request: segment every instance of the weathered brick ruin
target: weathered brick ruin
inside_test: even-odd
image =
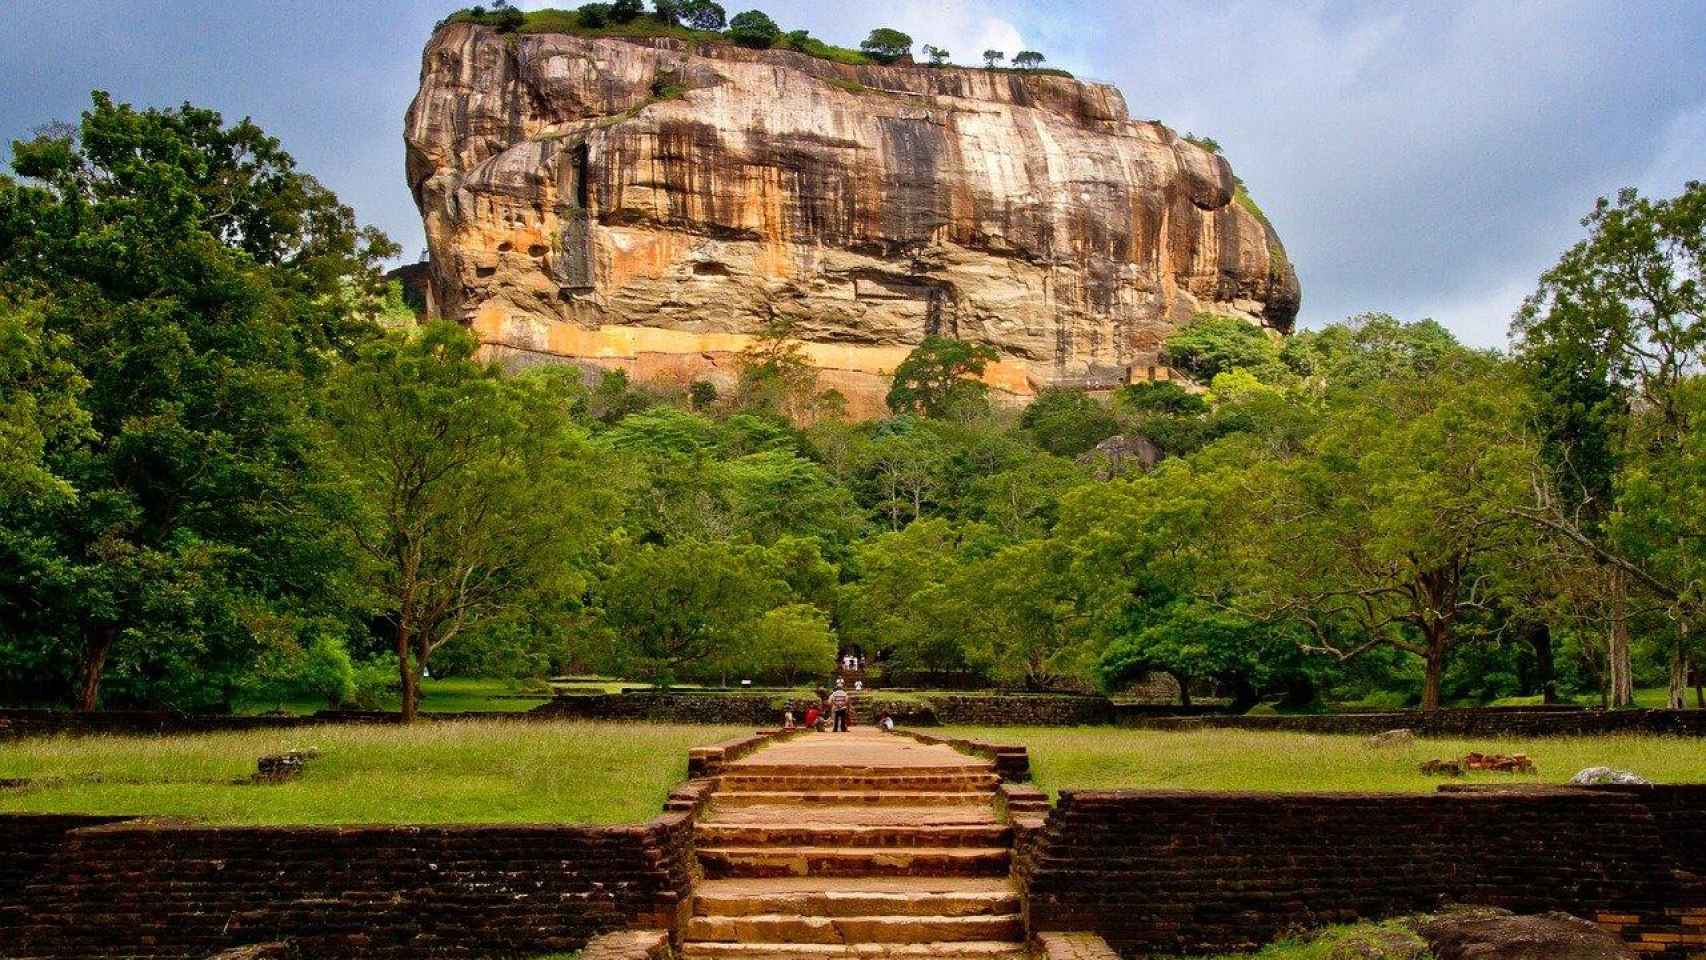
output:
[[[1056,807],[1029,784],[1025,749],[914,733],[910,736],[938,754],[947,746],[969,756],[950,772],[935,769],[807,771],[750,735],[692,751],[692,779],[673,793],[662,817],[627,826],[219,827],[106,817],[0,815],[0,956],[14,960],[114,957],[201,959],[242,946],[284,943],[295,955],[319,958],[487,957],[578,949],[600,934],[633,929],[667,930],[698,944],[694,956],[735,956],[748,936],[898,936],[913,928],[1015,944],[1015,903],[1027,934],[1096,934],[1127,957],[1237,951],[1313,926],[1424,911],[1459,902],[1530,912],[1561,910],[1594,920],[1644,952],[1688,957],[1706,946],[1706,786],[1446,788],[1428,795],[1063,791]],[[817,899],[753,885],[783,874],[844,889]],[[749,920],[742,912],[776,901],[823,910],[786,923]],[[836,912],[867,901],[898,911],[893,922],[849,924]],[[900,908],[905,894],[862,889],[924,876],[931,896]],[[649,956],[656,938],[603,940],[600,947]],[[1098,949],[1077,936],[1050,940],[1062,960]],[[967,920],[942,924],[925,906],[975,907]],[[725,877],[725,890],[694,886],[705,875]],[[776,806],[797,793],[798,811]]]
[[[1607,923],[1650,952],[1698,953],[1706,941],[1706,887],[1695,874],[1706,862],[1706,785],[1639,788],[1444,789],[1434,794],[1259,794],[1134,791],[1065,791],[1051,814],[1021,823],[1016,869],[1027,883],[1030,929],[1098,932],[1125,955],[1216,953],[1252,949],[1288,931],[1467,904],[1501,907],[1525,913],[1559,910]]]

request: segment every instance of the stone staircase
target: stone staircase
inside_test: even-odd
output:
[[[998,816],[994,800],[999,778],[990,762],[863,727],[845,734],[807,734],[764,749],[723,769],[707,810],[697,825],[696,849],[706,879],[697,885],[680,949],[684,958],[768,958],[772,960],[827,960],[831,958],[936,957],[987,960],[1016,960],[1026,954],[1019,893],[1009,874],[1012,832]]]

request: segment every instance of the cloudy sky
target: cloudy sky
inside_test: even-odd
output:
[[[970,63],[985,48],[1041,50],[1053,65],[1120,86],[1134,115],[1216,138],[1280,232],[1303,279],[1305,324],[1318,325],[1367,309],[1439,319],[1472,343],[1502,344],[1510,313],[1544,267],[1581,234],[1578,222],[1597,196],[1631,184],[1651,193],[1675,194],[1686,180],[1706,178],[1706,4],[1696,0],[1486,0],[1212,2],[1191,0],[762,0],[762,8],[784,25],[851,46],[874,26],[893,25]],[[424,244],[404,181],[401,121],[418,77],[419,51],[431,27],[456,1],[251,0],[61,0],[25,17],[9,16],[0,40],[0,138],[7,142],[50,120],[75,118],[93,87],[138,104],[171,105],[187,100],[259,122],[360,213],[402,241],[410,259]]]

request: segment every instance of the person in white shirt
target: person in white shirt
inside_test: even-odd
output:
[[[833,732],[847,732],[849,724],[849,698],[844,686],[843,681],[837,680],[835,689],[830,696]]]

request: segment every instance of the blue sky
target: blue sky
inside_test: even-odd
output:
[[[1501,345],[1510,314],[1542,269],[1582,233],[1577,222],[1597,196],[1630,184],[1652,193],[1675,194],[1687,179],[1706,179],[1706,3],[1690,0],[1447,2],[1092,0],[762,0],[761,7],[783,24],[850,46],[879,24],[896,26],[969,62],[985,47],[1039,49],[1056,65],[1120,86],[1134,115],[1216,138],[1279,230],[1303,279],[1305,325],[1319,325],[1366,309],[1441,320],[1471,343]],[[0,137],[8,141],[49,120],[74,118],[97,86],[137,104],[172,105],[186,100],[255,119],[371,223],[400,239],[411,260],[422,246],[420,226],[403,179],[402,118],[418,78],[420,48],[432,25],[456,3],[277,0],[66,0],[8,20],[0,41]]]

